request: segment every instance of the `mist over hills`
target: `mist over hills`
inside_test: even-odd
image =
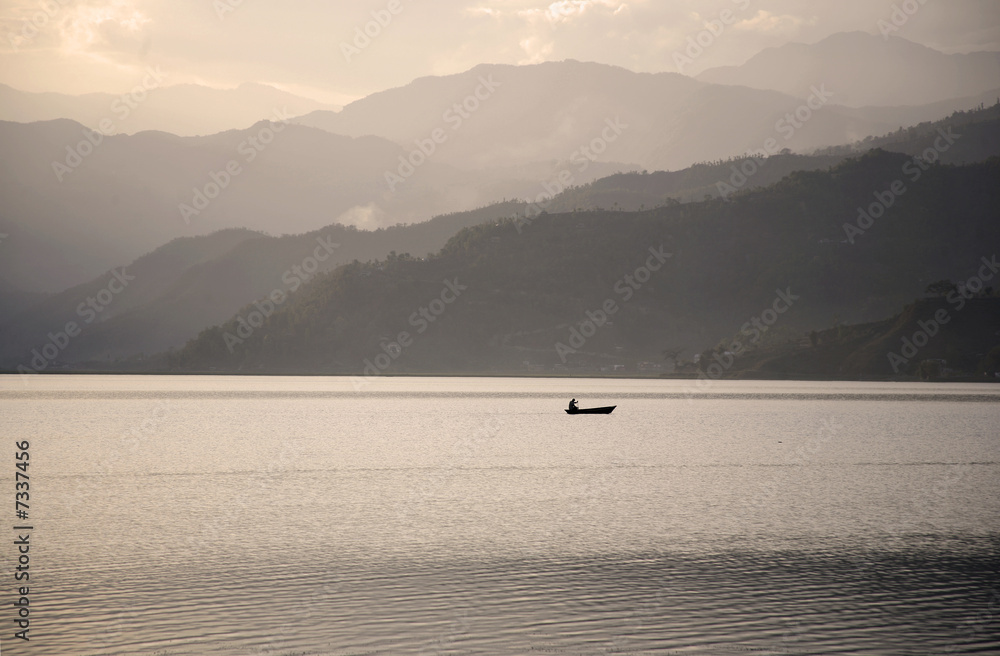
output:
[[[313,253],[320,238],[339,246],[318,264],[320,273],[353,260],[383,260],[393,251],[418,256],[438,251],[453,234],[462,228],[538,212],[542,206],[516,200],[437,217],[427,222],[371,232],[335,225],[302,234],[271,237],[255,231],[232,229],[207,236],[175,240],[123,268],[136,279],[69,348],[59,353],[58,363],[115,360],[179,347],[208,325],[224,322],[248,302],[266,297],[275,290],[291,292],[282,275]],[[893,151],[919,155],[944,133],[954,135],[958,140],[939,155],[942,163],[968,163],[1000,155],[1000,105],[956,114],[944,119],[814,156],[781,154],[751,163],[758,171],[743,184],[740,191],[769,186],[794,172],[822,169],[838,164],[867,144]],[[733,173],[752,161],[738,158],[730,161],[702,164],[680,172],[626,173],[613,175],[567,189],[543,204],[549,214],[599,209],[634,211],[702,200],[705,195],[719,197],[721,185],[731,184]],[[0,289],[0,305],[4,310],[0,330],[4,346],[0,353],[0,363],[23,363],[47,329],[78,318],[79,303],[96,294],[114,274],[107,270],[94,280],[42,301],[37,297]]]
[[[559,365],[589,369],[626,360],[656,359],[663,348],[680,345],[694,352],[741,333],[741,326],[772,306],[779,292],[796,297],[773,330],[797,341],[806,329],[887,317],[920,294],[932,280],[967,278],[1000,240],[995,214],[1000,159],[958,167],[936,165],[923,172],[863,235],[850,235],[844,229],[873,198],[873,190],[888,190],[912,160],[902,155],[876,151],[826,171],[796,173],[770,188],[740,193],[727,202],[711,201],[638,212],[586,212],[542,215],[526,224],[512,220],[465,229],[453,238],[438,256],[425,261],[396,257],[379,264],[353,264],[320,277],[248,335],[236,332],[253,307],[245,307],[238,317],[204,332],[169,361],[180,370],[360,373],[366,360],[391,351],[393,372],[521,371],[526,361],[549,368]],[[562,362],[556,344],[563,343],[610,299],[617,303],[611,323],[599,329]],[[446,280],[466,287],[458,299],[438,312],[432,325],[415,314],[441,293]],[[670,255],[636,287],[625,279],[649,263],[651,251]],[[400,331],[408,331],[414,343],[396,352]],[[246,337],[227,341],[226,334]]]
[[[993,187],[1000,153],[1000,101],[994,106],[994,52],[952,57],[905,41],[852,33],[764,52],[741,67],[706,72],[698,80],[675,74],[636,74],[621,68],[572,60],[525,66],[481,65],[458,75],[428,77],[366,97],[338,111],[322,109],[289,120],[284,109],[248,127],[189,137],[160,131],[100,135],[69,119],[24,123],[0,121],[0,195],[0,366],[24,365],[72,320],[84,330],[38,363],[53,371],[67,366],[351,373],[411,321],[404,309],[447,279],[474,283],[434,330],[393,362],[394,370],[415,372],[573,368],[592,371],[620,360],[650,360],[669,345],[699,350],[727,337],[778,288],[808,292],[773,332],[793,340],[837,322],[880,321],[917,297],[928,280],[961,275],[961,262],[997,241]],[[605,292],[643,239],[672,253],[656,280],[637,291],[627,308],[575,353],[557,356],[554,345]],[[284,93],[258,84],[227,91],[180,87],[154,88],[142,105],[146,121],[171,116],[179,133],[193,130],[192,108],[215,102],[231,122],[253,115]],[[13,100],[7,112],[61,112],[98,122],[105,96],[34,98],[1,88]],[[842,227],[881,190],[913,169],[921,172],[872,230],[853,235]],[[274,306],[252,335],[235,342],[225,336],[263,302]],[[879,230],[890,236],[865,246]],[[763,355],[745,366],[765,367]]]
[[[261,152],[247,143],[269,125],[259,124],[250,130],[230,131],[206,137],[183,138],[157,131],[105,137],[99,145],[89,148],[82,125],[68,120],[30,124],[0,123],[0,145],[4,150],[0,191],[6,199],[1,227],[19,247],[0,261],[0,276],[24,290],[55,290],[90,278],[113,265],[126,262],[178,236],[207,233],[223,228],[238,227],[275,232],[302,232],[333,221],[338,214],[378,196],[373,184],[399,152],[398,146],[376,138],[352,139],[290,125]],[[194,203],[195,189],[204,190],[214,175],[222,176],[229,161],[238,162],[242,171],[200,214],[184,219],[179,205]],[[71,152],[91,152],[72,169],[64,165],[73,156]],[[65,167],[55,172],[54,162]]]
[[[483,65],[457,75],[421,78],[405,86],[376,93],[335,112],[316,111],[297,118],[265,145],[259,137],[275,128],[274,120],[200,137],[181,137],[160,131],[105,136],[93,147],[80,124],[63,119],[37,123],[0,123],[0,146],[5,152],[0,191],[7,200],[0,214],[0,229],[19,245],[0,260],[0,279],[12,294],[53,292],[70,287],[178,237],[240,227],[272,234],[307,232],[335,222],[369,228],[426,220],[437,214],[467,210],[504,199],[536,199],[565,170],[571,178],[557,187],[583,185],[616,172],[647,169],[682,172],[691,164],[726,160],[771,143],[799,154],[843,144],[949,113],[953,107],[970,108],[972,100],[951,98],[926,106],[848,108],[838,104],[840,90],[820,82],[803,90],[825,89],[832,97],[814,98],[815,112],[802,99],[771,90],[709,84],[676,74],[636,74],[614,66],[568,61],[518,67]],[[156,88],[128,120],[161,102],[164,112],[180,120],[211,106],[235,121],[258,113],[284,93],[258,84],[227,91],[181,86]],[[21,98],[7,109],[23,117],[39,111],[90,117],[110,99],[100,96],[46,98],[33,104]],[[673,199],[696,200],[710,193],[686,172],[626,206],[636,210]],[[812,61],[826,61],[855,41],[871,45],[873,37],[848,33],[808,47]],[[799,160],[762,174],[757,184],[770,184],[795,167],[829,166],[836,160],[809,162]],[[957,60],[897,38],[884,47],[949,62]],[[215,200],[203,198],[232,161],[241,171]],[[553,209],[615,205],[604,193]],[[809,118],[803,123],[789,123],[788,115],[800,108]],[[200,201],[205,207],[184,215]]]
[[[293,121],[350,136],[377,135],[411,149],[438,129],[444,129],[448,139],[437,147],[436,158],[462,166],[522,163],[559,155],[569,158],[601,135],[609,119],[627,127],[602,147],[602,159],[637,163],[641,168],[677,170],[701,161],[726,158],[759,148],[770,137],[797,152],[850,142],[902,126],[940,118],[954,111],[995,100],[1000,82],[1000,53],[947,55],[896,37],[883,45],[881,38],[861,33],[836,34],[816,45],[790,44],[772,54],[761,53],[763,64],[748,62],[749,71],[712,69],[696,79],[673,73],[638,74],[613,66],[569,60],[525,66],[481,65],[461,74],[420,78],[405,86],[376,93],[352,103],[339,112],[315,111]],[[819,91],[805,123],[786,119]]]
[[[763,159],[737,157],[729,160],[697,164],[681,171],[632,172],[620,173],[571,188],[555,197],[547,207],[552,212],[563,212],[578,209],[615,209],[631,211],[649,209],[674,202],[689,202],[727,195],[735,190],[770,186],[793,172],[825,169],[873,148],[915,156],[922,156],[940,140],[942,133],[955,136],[955,142],[943,151],[934,151],[938,162],[949,164],[962,164],[979,162],[1000,154],[1000,102],[988,108],[957,112],[942,120],[924,123],[877,137],[872,137],[850,144],[821,149],[811,154],[780,153]],[[756,172],[742,180],[743,167]]]
[[[457,75],[423,78],[403,87],[374,94],[350,104],[338,113],[320,111],[296,118],[296,122],[347,135],[375,134],[411,148],[440,128],[449,137],[438,149],[440,160],[465,166],[514,165],[557,156],[571,160],[581,156],[582,149],[600,150],[599,159],[633,163],[648,169],[678,169],[699,161],[724,158],[758,147],[768,138],[780,138],[775,125],[803,102],[776,92],[706,84],[675,73],[639,74],[608,65],[567,61],[526,66],[482,65]],[[854,110],[846,114],[835,106],[835,91],[805,127],[793,135],[797,150],[844,142],[891,128]],[[476,89],[491,89],[482,101],[476,97]]]
[[[793,43],[763,50],[742,65],[709,69],[696,76],[698,80],[717,84],[736,85],[777,91],[800,98],[806,98],[819,79],[837,92],[836,103],[852,107],[923,105],[991,92],[1000,87],[1000,52],[977,52],[965,54],[946,54],[895,36],[887,38],[862,32],[849,32],[832,35],[814,44]]]
[[[103,130],[101,123],[114,127],[106,134],[130,134],[150,130],[166,132],[182,136],[208,135],[232,129],[248,127],[262,120],[273,119],[276,110],[292,116],[319,110],[335,110],[339,108],[261,84],[245,83],[233,89],[220,89],[194,84],[170,84],[170,73],[157,67],[149,67],[133,89],[122,94],[96,93],[81,95],[24,92],[0,83],[0,121],[29,122],[66,119],[75,121],[95,130]]]
[[[11,299],[0,293],[0,302],[7,300],[0,324],[0,364],[12,367],[29,362],[32,350],[47,344],[46,332],[61,328],[71,320],[81,326],[81,334],[53,360],[53,367],[70,362],[115,360],[180,347],[206,326],[225,321],[246,303],[278,291],[289,296],[318,274],[356,259],[366,261],[384,258],[394,251],[407,252],[419,256],[438,251],[459,229],[517,211],[514,205],[497,204],[471,212],[440,216],[422,223],[369,231],[334,224],[309,233],[274,237],[243,229],[229,229],[206,236],[178,238],[129,264],[105,272],[90,281],[46,298]],[[86,303],[121,274],[129,283],[98,311]]]
[[[0,165],[0,194],[6,199],[0,217],[0,232],[10,234],[4,258],[0,258],[0,279],[24,291],[57,291],[89,279],[113,266],[128,262],[178,236],[204,234],[226,228],[245,228],[272,234],[303,233],[338,221],[370,229],[391,224],[424,221],[435,214],[474,208],[501,198],[535,196],[540,190],[540,181],[551,177],[558,162],[544,162],[514,170],[464,171],[430,160],[392,190],[386,182],[386,171],[395,171],[405,151],[395,143],[376,137],[346,137],[299,125],[261,122],[246,130],[233,130],[204,137],[180,137],[160,132],[104,137],[93,147],[80,124],[66,120],[26,124],[0,122],[0,147],[7,154]],[[595,163],[577,178],[582,182],[610,173],[613,165]]]
[[[0,358],[28,360],[31,349],[47,341],[45,335],[50,331],[61,331],[71,321],[85,328],[83,339],[102,326],[113,325],[119,317],[130,313],[167,293],[185,272],[224,255],[244,241],[263,238],[259,233],[235,228],[204,237],[176,239],[126,266],[117,267],[90,281],[46,297],[20,308],[9,302],[0,322]],[[96,305],[88,304],[88,300],[96,299],[104,289],[109,289],[111,296],[105,295]],[[203,288],[211,289],[212,284],[202,280]],[[204,308],[194,306],[191,311],[196,312]],[[64,361],[69,354],[64,354],[59,359]]]

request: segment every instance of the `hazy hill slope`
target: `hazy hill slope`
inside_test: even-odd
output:
[[[118,356],[139,351],[148,352],[179,345],[206,325],[225,320],[241,305],[274,289],[280,272],[314,245],[312,236],[306,235],[277,240],[266,239],[242,246],[224,257],[191,270],[174,293],[107,327],[107,339],[97,341],[98,331],[94,331],[94,346],[91,350],[82,349],[75,355],[82,358],[97,352]],[[731,181],[734,166],[739,167],[746,161],[699,165],[680,172],[618,174],[559,194],[545,208],[551,213],[595,208],[636,210],[664,205],[665,198],[676,197],[684,201],[699,199],[706,193],[719,194],[719,180]],[[438,217],[427,223],[370,234],[336,228],[325,229],[344,246],[323,268],[352,259],[380,259],[392,250],[420,255],[437,250],[451,234],[466,226],[525,213],[529,206],[516,201],[487,206],[478,210]],[[959,113],[939,122],[923,125],[875,141],[890,149],[908,153],[923,153],[944,131],[959,139],[940,155],[943,163],[962,163],[1000,153],[1000,105],[981,110]],[[756,175],[750,178],[743,189],[767,186],[796,171],[824,169],[843,161],[844,154],[833,156],[778,155],[768,159]],[[241,279],[249,284],[238,287],[228,285],[217,289],[219,282],[232,279],[234,271],[241,271]]]
[[[32,348],[40,347],[49,341],[48,333],[63,331],[68,322],[73,321],[83,329],[82,338],[122,315],[145,305],[165,292],[177,278],[193,266],[216,259],[242,243],[262,238],[261,234],[246,230],[235,229],[223,231],[204,237],[177,239],[139,258],[128,266],[118,267],[88,282],[66,290],[3,316],[0,322],[0,358],[10,366],[28,361]],[[64,350],[58,358],[62,362],[68,356]],[[75,348],[79,345],[79,337],[70,347]],[[88,299],[94,299],[95,304],[88,305]]]
[[[175,240],[125,267],[116,269],[133,277],[126,291],[116,295],[113,300],[59,356],[59,363],[115,359],[141,353],[151,353],[181,346],[205,327],[225,320],[245,304],[278,291],[289,295],[314,275],[355,259],[367,261],[386,257],[391,251],[412,252],[416,257],[439,250],[450,236],[466,226],[478,224],[496,215],[513,213],[514,208],[500,204],[471,212],[442,216],[420,224],[367,231],[336,225],[300,235],[272,237],[244,230],[228,230],[208,236]],[[106,286],[114,272],[107,272],[89,283],[69,289],[2,321],[0,363],[12,367],[25,362],[32,349],[45,342],[47,333],[62,328],[70,319],[82,323],[77,307]]]
[[[307,234],[283,239],[266,239],[238,248],[184,271],[183,280],[160,276],[156,281],[177,286],[167,295],[164,289],[143,292],[147,303],[139,308],[118,308],[128,317],[108,315],[112,320],[93,327],[64,357],[88,357],[98,352],[115,357],[136,352],[148,352],[178,345],[207,324],[222,321],[243,304],[275,288],[277,277],[293,262],[304,258],[314,240]],[[620,174],[566,190],[544,206],[550,213],[597,208],[632,210],[662,206],[668,199],[699,200],[706,194],[717,195],[719,181],[729,181],[735,167],[746,163],[740,160],[698,165],[684,171]],[[368,235],[347,231],[336,232],[345,247],[325,264],[331,265],[355,259],[381,258],[392,250],[420,255],[440,248],[448,237],[464,226],[521,214],[530,208],[526,203],[513,201],[485,206],[475,211],[441,216],[425,224]],[[920,152],[938,136],[938,130],[947,128],[962,136],[942,157],[942,162],[960,162],[1000,153],[997,136],[999,106],[957,114],[945,120],[896,133],[880,139],[866,141],[904,152]],[[827,168],[858,148],[858,144],[837,149],[837,155],[821,156],[781,155],[770,158],[746,184],[746,188],[769,185],[793,171]],[[39,299],[7,283],[0,296],[7,318]],[[15,260],[26,255],[24,239],[6,243],[6,257]],[[34,261],[44,272],[59,265],[59,260]],[[39,317],[39,328],[54,321],[56,317]],[[25,317],[29,334],[37,324]],[[116,338],[97,339],[104,331]],[[63,307],[63,314],[72,314],[73,307]],[[80,235],[95,237],[80,229]]]
[[[8,318],[42,301],[48,296],[47,294],[26,292],[4,280],[0,278],[0,317]]]
[[[1000,98],[995,104],[979,109],[957,111],[944,119],[925,122],[905,128],[901,128],[880,137],[870,137],[851,144],[820,149],[813,155],[835,155],[850,156],[876,148],[917,156],[921,156],[938,141],[942,131],[952,135],[956,142],[940,155],[943,163],[959,164],[982,161],[990,157],[1000,155]]]
[[[872,337],[843,362],[844,372],[856,375],[866,372],[889,376],[914,372],[921,361],[928,359],[942,359],[952,367],[973,372],[978,363],[992,347],[1000,346],[1000,336],[996,333],[1000,325],[1000,298],[978,298],[963,300],[953,297],[958,302],[949,302],[944,299],[925,299],[909,305],[898,315],[891,320],[885,331]],[[947,322],[940,324],[936,333],[928,339],[927,344],[914,351],[906,350],[906,342],[912,343],[914,336],[935,320],[935,315],[947,317]],[[888,353],[894,353],[900,359],[889,359]]]
[[[58,179],[52,162],[63,162],[84,138],[82,125],[64,120],[32,124],[0,123],[0,147],[6,155],[0,163],[0,197],[4,198],[0,232],[7,233],[0,262],[0,278],[25,291],[58,291],[90,279],[114,265],[130,261],[176,237],[203,234],[230,227],[243,227],[275,234],[307,232],[338,221],[372,228],[401,222],[422,221],[435,214],[480,206],[497,198],[538,193],[539,180],[550,176],[548,165],[522,171],[462,172],[431,160],[391,193],[384,174],[396,169],[403,151],[398,145],[376,137],[345,137],[298,125],[288,125],[275,135],[276,123],[261,123],[248,130],[235,130],[204,137],[184,138],[158,132],[107,137],[97,146],[84,148],[89,155]],[[240,168],[214,200],[201,199],[203,210],[186,222],[179,205],[196,206],[196,193],[213,193],[214,175],[225,184],[226,164],[233,162]]]
[[[149,130],[162,131],[184,136],[205,135],[236,128],[244,128],[266,119],[276,120],[275,111],[291,116],[318,110],[336,110],[336,107],[291,94],[266,85],[247,83],[232,89],[218,89],[193,84],[171,85],[169,75],[165,73],[161,80],[147,74],[147,85],[155,87],[124,99],[119,95],[100,93],[77,95],[24,92],[0,83],[0,121],[30,122],[68,119],[98,130],[102,121],[111,121],[116,134],[129,134]]]
[[[696,77],[699,81],[772,90],[803,98],[811,93],[811,87],[821,81],[837,93],[837,102],[851,107],[921,105],[968,96],[997,88],[1000,77],[1000,53],[988,52],[948,55],[898,37],[888,38],[863,32],[836,33],[815,44],[791,43],[762,51],[742,65],[708,69]]]
[[[937,142],[949,147],[938,154],[940,163],[959,164],[976,162],[1000,155],[1000,103],[990,107],[977,110],[957,112],[944,119],[898,130],[882,137],[873,137],[853,144],[823,149],[811,155],[779,154],[757,163],[748,162],[746,158],[699,164],[679,171],[635,172],[615,174],[584,185],[578,185],[558,195],[545,208],[552,213],[595,208],[626,210],[648,209],[675,201],[686,202],[703,200],[706,195],[715,197],[728,188],[719,186],[723,183],[731,188],[741,180],[739,172],[745,167],[753,173],[740,188],[766,187],[794,172],[824,169],[874,147],[920,157]],[[942,131],[956,140],[951,144],[940,141]]]
[[[269,125],[261,123],[249,130],[227,132],[207,137],[183,138],[159,132],[107,137],[93,149],[79,149],[92,153],[59,179],[53,169],[53,162],[62,163],[84,137],[82,125],[64,120],[32,124],[0,123],[0,147],[6,152],[0,167],[0,195],[5,199],[0,231],[9,233],[10,256],[0,260],[0,275],[26,290],[58,290],[92,277],[115,263],[127,262],[175,237],[209,233],[222,228],[243,227],[271,232],[301,232],[324,225],[355,205],[368,203],[380,194],[376,184],[400,150],[395,145],[375,138],[353,139],[290,125],[261,151],[247,144]],[[178,206],[194,203],[195,190],[214,184],[211,174],[224,171],[228,161],[236,161],[241,171],[202,213],[186,222]]]
[[[919,377],[921,362],[936,360],[944,363],[943,368],[968,379],[983,379],[979,366],[991,350],[1000,349],[1000,338],[996,329],[1000,324],[1000,298],[994,296],[963,300],[955,296],[952,303],[944,299],[923,299],[906,306],[902,312],[888,319],[867,324],[840,326],[815,333],[812,338],[765,348],[739,360],[738,367],[728,373],[736,377],[772,378],[883,379]],[[943,310],[948,321],[937,325],[934,335],[916,338],[921,345],[918,349],[913,343],[914,338],[935,322],[935,315]]]
[[[410,150],[441,128],[447,138],[437,148],[435,157],[464,166],[515,164],[553,158],[569,159],[598,139],[596,157],[605,161],[633,162],[644,168],[679,169],[696,162],[728,157],[761,147],[768,138],[784,139],[775,126],[788,112],[794,112],[804,101],[780,93],[740,87],[707,84],[676,73],[637,74],[618,67],[569,60],[528,66],[482,65],[456,75],[422,78],[405,86],[380,92],[350,104],[339,112],[315,112],[293,120],[300,123],[351,136],[371,134],[390,139]],[[870,119],[862,112],[837,106],[836,89],[833,98],[785,144],[799,151],[848,141],[899,126],[894,119]],[[471,98],[468,112],[454,109]],[[605,131],[611,121],[619,130]]]
[[[679,345],[694,353],[740,331],[741,326],[773,306],[778,289],[799,297],[773,328],[799,337],[802,330],[841,321],[873,320],[890,315],[935,279],[967,277],[1000,243],[1000,226],[996,221],[1000,159],[962,167],[934,166],[920,177],[865,234],[846,244],[843,223],[855,220],[858,208],[901,176],[906,157],[877,151],[824,172],[797,173],[769,188],[736,196],[731,202],[712,201],[634,213],[543,214],[519,232],[513,222],[466,229],[453,238],[438,257],[423,262],[395,258],[378,266],[350,265],[319,278],[229,354],[224,335],[237,331],[236,319],[206,331],[170,360],[179,370],[222,369],[264,371],[357,372],[403,330],[415,339],[392,364],[392,371],[458,371],[519,370],[525,359],[550,365],[559,363],[555,344],[570,340],[570,329],[611,298],[620,306],[611,326],[602,327],[568,362],[587,365],[656,358],[664,346]],[[468,287],[422,334],[411,316],[441,294],[447,278]],[[671,256],[628,301],[616,288],[661,246]]]
[[[775,92],[705,84],[683,76],[635,74],[619,68],[570,61],[525,67],[482,66],[455,76],[428,78],[360,100],[338,113],[309,115],[324,131],[291,124],[270,140],[275,124],[259,123],[248,129],[184,138],[158,131],[106,137],[92,147],[81,124],[66,120],[27,124],[0,122],[0,146],[8,156],[0,166],[0,193],[5,200],[0,219],[0,232],[10,234],[7,256],[0,259],[0,278],[24,292],[53,292],[73,286],[178,236],[204,234],[227,227],[244,227],[274,234],[307,232],[335,222],[371,227],[425,220],[428,216],[478,207],[502,198],[535,198],[561,171],[570,174],[572,184],[581,185],[618,170],[682,167],[693,161],[714,161],[761,148],[768,138],[800,152],[899,127],[895,110],[882,108],[874,120],[865,111],[827,105],[792,135],[775,128],[802,101]],[[179,205],[193,205],[230,161],[242,172],[198,216],[182,217]],[[481,107],[463,117],[452,105],[470,98]],[[692,192],[685,199],[703,197],[700,188],[683,183]],[[444,143],[433,145],[434,129],[443,130]],[[423,162],[410,171],[404,157]],[[434,152],[425,157],[415,141]],[[778,178],[763,173],[764,184]],[[634,207],[653,204],[644,197]],[[352,136],[330,134],[331,128]],[[605,203],[605,194],[591,204]]]

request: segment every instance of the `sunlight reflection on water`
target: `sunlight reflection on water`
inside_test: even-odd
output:
[[[687,394],[685,381],[464,379],[382,379],[356,394],[346,378],[45,377],[25,390],[15,378],[0,379],[5,435],[31,440],[33,519],[33,642],[52,654],[192,654],[507,653],[868,654],[984,653],[997,649],[997,597],[1000,389],[994,387],[824,383],[717,383],[709,396]],[[567,416],[561,409],[573,395],[586,405],[619,404],[611,416]],[[10,653],[38,653],[3,640]]]

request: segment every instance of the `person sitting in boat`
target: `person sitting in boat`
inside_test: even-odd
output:
[[[569,410],[572,411],[577,411],[578,407],[576,399],[575,398],[570,401],[569,406]]]

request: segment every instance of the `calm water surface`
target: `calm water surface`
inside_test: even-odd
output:
[[[301,378],[0,376],[0,426],[10,455],[17,439],[31,443],[31,642],[13,641],[13,531],[4,542],[0,650],[10,654],[309,655],[388,654],[1000,654],[1000,386],[738,382],[695,388],[687,381],[454,378],[383,378],[357,389],[348,378]],[[573,395],[584,406],[618,404],[611,416],[568,416],[561,410]],[[0,476],[12,504],[14,462]]]

